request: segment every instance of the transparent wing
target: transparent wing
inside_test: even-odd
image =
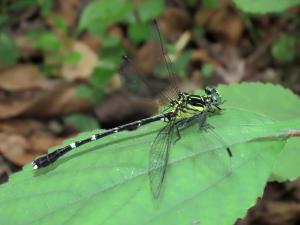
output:
[[[173,141],[172,141],[175,128],[175,124],[173,122],[169,122],[165,127],[160,130],[151,146],[149,158],[149,163],[148,170],[150,185],[151,190],[154,197],[156,199],[159,197],[164,179],[168,162],[169,156],[169,152],[171,145]]]
[[[229,146],[223,138],[214,131],[214,127],[207,123],[206,121],[207,117],[207,113],[206,112],[202,112],[192,117],[187,119],[183,119],[183,120],[176,123],[177,126],[179,127],[188,128],[188,127],[193,125],[193,124],[197,123],[199,124],[199,128],[205,131],[211,132],[211,133],[224,147],[229,157],[232,157],[232,153],[230,148]]]

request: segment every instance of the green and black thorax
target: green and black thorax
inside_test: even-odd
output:
[[[215,110],[215,108],[220,109],[220,105],[224,102],[221,97],[217,90],[213,87],[209,87],[205,88],[205,95],[199,96],[201,95],[194,95],[183,92],[178,92],[177,98],[171,101],[170,102],[170,106],[172,109],[172,111],[177,119],[183,119],[192,117],[200,113],[205,112],[210,112]]]

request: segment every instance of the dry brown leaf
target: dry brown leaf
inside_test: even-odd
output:
[[[157,107],[155,103],[149,99],[138,97],[128,92],[122,91],[118,91],[120,92],[116,92],[110,96],[100,105],[95,108],[95,112],[100,121],[104,124],[110,123],[112,121],[122,122],[126,121],[127,122],[132,120],[136,120],[136,116],[145,117],[149,116],[153,114],[157,111]]]
[[[49,148],[57,145],[62,143],[62,139],[55,136],[51,130],[50,126],[42,123],[38,121],[30,119],[16,119],[12,120],[3,121],[0,126],[0,143],[1,141],[0,151],[3,156],[12,162],[18,165],[22,165],[33,160],[36,156],[42,154],[46,153]]]
[[[31,56],[36,54],[37,53],[37,49],[36,48],[33,44],[31,40],[27,37],[23,35],[17,34],[15,34],[15,39],[17,47],[20,49],[20,54],[21,52],[22,57],[27,58],[31,57]]]
[[[91,103],[85,99],[82,99],[76,96],[76,85],[71,83],[67,83],[62,81],[56,82],[52,82],[48,82],[49,90],[33,90],[18,92],[10,92],[6,93],[0,89],[0,118],[5,119],[21,115],[46,116],[62,115],[65,114],[91,109]],[[8,85],[6,87],[14,87]]]
[[[93,49],[94,52],[97,53],[100,51],[100,45],[101,43],[99,37],[93,36],[93,35],[89,33],[85,33],[80,39],[80,40],[92,49]]]
[[[37,66],[29,64],[22,64],[6,69],[0,70],[0,88],[4,89],[8,91],[20,91],[37,88],[38,89],[47,89],[48,87],[48,83],[39,70]]]
[[[39,155],[46,153],[49,148],[57,145],[62,143],[62,138],[57,138],[51,135],[45,135],[41,133],[37,133],[30,136],[29,138],[15,133],[14,134],[10,133],[0,133],[0,139],[1,143],[0,150],[1,153],[5,158],[18,165],[23,165],[30,162],[34,159]]]
[[[194,61],[199,62],[205,64],[211,64],[217,67],[221,66],[221,64],[217,59],[210,56],[208,52],[204,49],[198,49],[194,51],[193,51],[191,59],[191,61]]]
[[[226,47],[218,45],[213,46],[213,54],[221,63],[222,61],[222,66],[216,67],[216,71],[219,76],[223,78],[223,80],[227,83],[234,83],[239,82],[245,77],[246,73],[246,64],[245,59],[242,58],[239,54],[239,52],[237,48],[229,46]]]
[[[168,7],[164,12],[164,13],[161,18],[158,22],[159,27],[161,31],[168,40],[175,41],[180,37],[180,35],[190,27],[191,21],[190,14],[189,16],[188,12],[180,8],[174,7]]]
[[[53,89],[49,91],[44,93],[29,107],[23,113],[27,115],[38,116],[59,116],[67,114],[91,109],[92,105],[88,100],[80,98],[76,96],[76,84],[61,82],[54,85]]]
[[[29,162],[32,158],[32,156],[28,156],[25,149],[29,149],[29,145],[27,141],[23,136],[15,134],[0,133],[0,140],[1,144],[0,149],[1,154],[6,158],[11,161],[18,165],[23,165],[24,163]]]
[[[45,134],[41,132],[35,132],[30,136],[28,141],[30,146],[30,152],[34,152],[37,153],[42,154],[46,153],[49,148],[55,146],[62,144],[63,140],[62,138],[57,138],[50,134]]]
[[[0,89],[0,119],[5,119],[20,115],[24,113],[27,109],[31,107],[34,103],[40,96],[40,92],[33,92],[26,94],[25,92],[23,97],[21,92],[19,95],[17,95],[9,97],[5,94],[3,94]]]
[[[150,42],[148,42],[139,49],[137,54],[132,65],[134,65],[138,73],[142,75],[151,73],[156,65],[161,61],[161,56],[160,47],[158,43]]]
[[[249,224],[257,224],[258,222],[261,224],[283,225],[282,224],[288,225],[292,225],[297,224],[297,222],[300,216],[300,204],[295,202],[285,202],[270,201],[266,202],[262,202],[258,206],[259,210],[253,211],[252,216],[248,218]]]
[[[22,118],[24,119],[17,119],[19,120],[13,119],[1,121],[0,126],[0,132],[5,133],[17,133],[23,135],[28,135],[34,130],[40,130],[44,129],[44,124],[38,121],[30,119],[26,119]]]
[[[75,65],[64,64],[62,67],[61,74],[66,80],[71,81],[78,79],[85,79],[85,80],[89,79],[92,74],[93,70],[97,67],[99,63],[97,54],[88,45],[83,42],[79,41],[77,41],[72,44],[71,51],[73,51],[79,53],[81,58],[80,59],[79,63]]]
[[[56,2],[55,9],[55,13],[60,16],[66,21],[70,28],[71,27],[75,27],[81,10],[84,5],[83,6],[83,1],[79,0],[57,0],[59,1],[54,1]]]
[[[299,203],[300,201],[300,179],[298,179],[292,182],[287,183],[287,190],[291,192],[294,198],[295,197],[298,201]]]
[[[223,42],[234,45],[239,41],[245,28],[244,24],[240,16],[238,15],[229,8],[225,6],[225,8],[212,9],[202,8],[198,10],[195,16],[195,22],[201,26],[205,26],[207,30],[213,34],[215,38]]]

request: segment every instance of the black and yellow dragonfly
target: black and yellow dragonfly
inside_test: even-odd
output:
[[[95,141],[122,131],[126,131],[136,129],[147,124],[158,121],[162,121],[166,123],[164,127],[159,130],[150,148],[149,159],[148,172],[151,190],[154,197],[156,200],[160,195],[162,186],[165,176],[169,158],[170,149],[173,143],[181,138],[180,133],[180,128],[194,121],[198,121],[200,129],[205,129],[209,126],[206,123],[207,114],[222,110],[220,106],[222,105],[224,101],[218,91],[213,87],[206,87],[204,95],[189,94],[178,90],[175,99],[169,99],[168,108],[166,112],[120,126],[101,132],[94,134],[90,137],[85,139],[76,141],[66,146],[38,158],[32,162],[33,169],[40,169],[54,163],[58,159],[68,152],[88,143]],[[173,76],[170,71],[170,61],[164,53],[161,41],[161,48],[169,73]],[[232,156],[231,149],[227,146],[224,146],[230,158]],[[160,39],[159,30],[157,28]]]

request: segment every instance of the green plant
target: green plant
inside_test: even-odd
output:
[[[225,100],[223,113],[208,118],[208,122],[215,127],[215,132],[221,135],[232,148],[233,156],[231,163],[222,145],[211,133],[199,132],[197,124],[182,131],[182,139],[175,143],[171,150],[169,165],[162,195],[158,201],[154,201],[149,186],[147,171],[149,146],[158,129],[162,126],[163,122],[143,127],[135,131],[119,133],[102,140],[101,143],[93,143],[81,147],[45,169],[33,171],[31,165],[25,166],[23,171],[12,176],[8,184],[0,187],[0,224],[26,224],[30,223],[43,224],[84,224],[187,224],[197,223],[206,224],[233,224],[236,219],[244,216],[248,208],[253,205],[258,197],[262,196],[264,186],[268,180],[288,180],[300,176],[298,167],[300,160],[298,151],[300,144],[299,137],[291,138],[292,134],[299,135],[300,131],[299,107],[300,99],[287,90],[270,84],[247,83],[239,85],[222,86],[218,88]],[[95,133],[87,132],[65,142],[67,144]]]
[[[104,93],[104,85],[118,70],[121,63],[122,57],[125,53],[123,45],[120,38],[110,34],[107,30],[107,27],[113,23],[122,22],[128,22],[128,36],[134,43],[138,44],[149,37],[150,29],[148,22],[161,14],[164,9],[164,2],[160,0],[149,0],[139,3],[135,9],[132,1],[124,0],[116,0],[108,1],[98,0],[90,3],[84,10],[81,16],[78,31],[86,30],[100,38],[102,42],[102,44],[99,56],[100,61],[100,65],[94,73],[92,77],[91,84],[89,87],[90,91],[86,92],[88,96],[88,92],[95,93],[99,93],[96,95],[89,95],[92,96],[99,96],[91,100],[96,103]],[[81,87],[80,92],[84,94]]]
[[[288,62],[293,60],[295,56],[296,52],[295,51],[296,43],[296,39],[293,35],[283,34],[276,40],[275,40],[272,46],[272,55],[274,59],[281,61]]]
[[[9,31],[0,31],[0,69],[1,67],[1,66],[12,65],[14,65],[15,64],[20,53],[18,48],[17,47],[13,37],[12,36]]]
[[[20,50],[18,48],[16,44],[11,30],[9,30],[10,26],[15,23],[19,20],[18,14],[23,11],[30,7],[38,7],[43,15],[49,15],[52,5],[52,0],[25,0],[23,1],[6,1],[0,3],[0,66],[5,66],[9,65],[10,66],[16,64],[18,58],[20,54]]]
[[[238,8],[239,8],[245,12],[252,13],[275,13],[282,12],[289,8],[300,4],[300,0],[279,0],[273,1],[271,5],[269,0],[251,1],[253,0],[234,0],[234,2]]]
[[[64,122],[69,125],[82,132],[91,130],[96,129],[99,127],[97,120],[94,117],[83,114],[73,114],[64,118]]]

